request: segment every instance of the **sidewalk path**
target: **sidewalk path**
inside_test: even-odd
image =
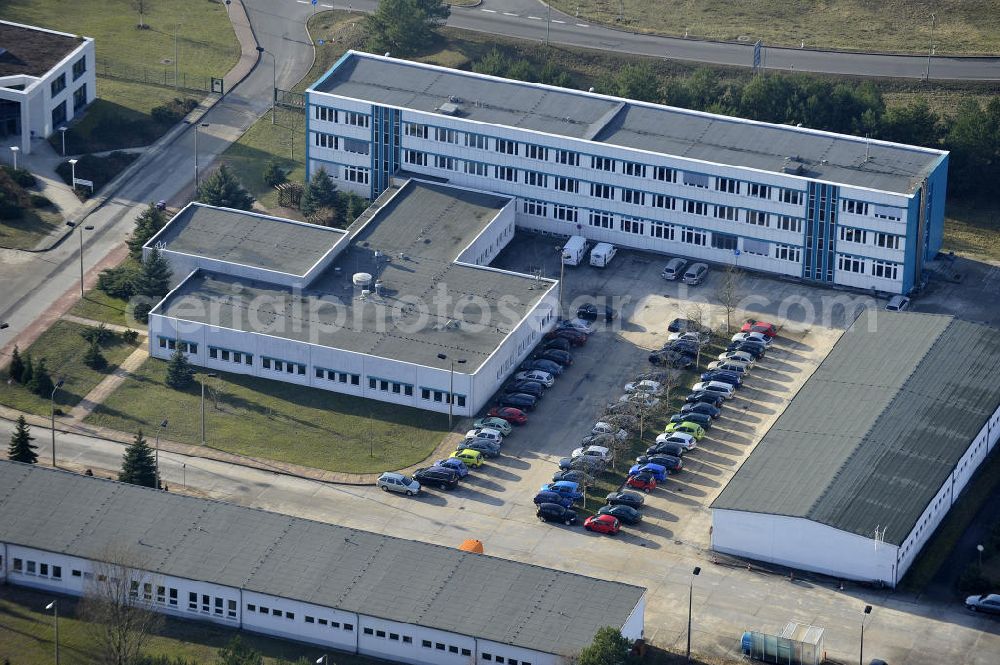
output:
[[[103,324],[106,329],[116,332],[123,333],[129,331],[137,332],[142,337],[147,336],[149,331],[142,329],[134,329],[124,326],[77,316],[71,314],[67,314],[59,318],[63,320],[93,327],[97,327]]]
[[[82,399],[72,410],[69,418],[76,423],[82,422],[106,398],[118,388],[130,374],[134,370],[138,369],[148,357],[148,352],[145,345],[141,345],[86,395]]]

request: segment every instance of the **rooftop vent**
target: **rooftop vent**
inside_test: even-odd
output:
[[[372,280],[372,276],[370,273],[362,272],[357,272],[352,277],[352,281],[355,286],[362,287],[368,286]]]
[[[786,158],[782,167],[782,171],[787,174],[800,175],[804,170],[804,164],[796,158]]]
[[[444,115],[453,116],[457,116],[460,110],[458,104],[449,101],[440,105],[436,111]]]

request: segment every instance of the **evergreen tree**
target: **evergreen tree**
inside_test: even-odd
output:
[[[158,232],[163,228],[167,221],[166,213],[151,203],[136,218],[133,232],[126,240],[131,257],[138,261],[142,259],[142,247]]]
[[[29,351],[25,356],[20,381],[21,385],[28,387],[32,380],[34,373],[33,359]]]
[[[46,361],[42,357],[34,366],[30,381],[27,385],[28,389],[40,396],[45,398],[49,398],[54,390],[54,384],[48,371],[46,365]]]
[[[217,665],[263,665],[263,658],[261,654],[252,647],[242,642],[241,638],[237,635],[231,639],[229,643],[224,647],[219,649]]]
[[[397,56],[410,54],[428,46],[434,39],[434,28],[443,24],[450,14],[450,7],[442,0],[380,0],[377,10],[366,18],[365,26],[368,47],[379,52],[388,51]]]
[[[99,344],[96,337],[93,337],[88,344],[88,348],[83,357],[84,363],[89,367],[96,370],[101,370],[107,367],[107,361],[101,352]]]
[[[629,662],[629,657],[631,646],[630,641],[622,635],[620,631],[611,627],[605,627],[598,630],[591,644],[582,650],[576,662],[580,665],[623,665]]]
[[[277,162],[271,159],[267,164],[262,175],[264,182],[269,186],[274,187],[286,181],[286,175]]]
[[[320,167],[312,176],[303,193],[300,205],[301,212],[307,216],[313,215],[321,208],[327,207],[331,208],[335,206],[337,197],[337,190],[324,167]]]
[[[21,383],[25,368],[25,364],[20,354],[18,346],[17,347],[16,343],[11,355],[11,359],[8,370],[9,376],[16,382]]]
[[[211,205],[244,210],[252,210],[254,199],[231,172],[224,162],[217,171],[204,179],[198,190],[198,201]]]
[[[159,299],[169,291],[169,285],[172,274],[169,265],[158,249],[153,248],[143,262],[135,282],[137,295]]]
[[[123,457],[122,469],[118,477],[118,481],[152,488],[155,487],[156,479],[155,462],[153,452],[146,442],[140,428],[133,442],[127,447]]]
[[[168,363],[166,380],[166,384],[175,389],[180,390],[188,387],[193,382],[194,371],[185,354],[178,347],[172,355]]]
[[[8,451],[8,456],[11,461],[21,462],[31,464],[36,464],[38,456],[34,451],[38,448],[30,443],[35,438],[30,436],[30,430],[23,415],[20,415],[16,423],[16,427],[12,435],[10,445]]]

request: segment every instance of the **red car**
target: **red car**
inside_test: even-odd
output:
[[[614,535],[620,532],[620,524],[619,520],[611,515],[601,514],[588,517],[584,523],[584,527],[588,530],[600,533],[604,533],[610,535]]]
[[[771,323],[763,321],[759,321],[752,319],[748,319],[742,326],[740,332],[759,332],[771,338],[775,337],[777,334],[777,329],[775,325]]]
[[[551,339],[562,338],[568,340],[571,346],[578,347],[584,345],[587,340],[587,334],[573,329],[562,328],[551,331],[545,335],[545,339]]]
[[[527,422],[527,415],[521,410],[517,408],[497,406],[492,408],[487,412],[487,416],[500,418],[512,424],[522,425]]]
[[[642,490],[647,493],[651,492],[657,486],[657,482],[654,476],[648,473],[640,473],[635,475],[629,476],[626,482],[627,486]]]

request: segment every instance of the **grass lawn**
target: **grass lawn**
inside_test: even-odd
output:
[[[552,0],[553,7],[584,20],[612,25],[630,31],[683,36],[687,30],[692,38],[752,42],[761,39],[768,45],[799,46],[803,40],[808,47],[828,47],[840,49],[874,49],[885,51],[926,53],[933,43],[938,54],[984,54],[1000,52],[1000,0],[885,0],[878,2],[863,0],[833,0],[825,3],[812,0],[776,0],[750,3],[727,0],[680,0],[670,3],[670,11],[664,11],[662,0]]]
[[[448,416],[281,382],[235,374],[220,373],[218,378],[206,380],[206,423],[208,444],[228,452],[335,471],[366,473],[406,467],[425,459],[439,443],[447,429]],[[175,391],[164,384],[167,362],[150,358],[86,419],[90,423],[128,432],[152,427],[165,418],[169,419],[169,439],[192,444],[200,443],[200,388],[197,382],[185,391]]]
[[[80,317],[102,322],[130,327],[135,330],[145,330],[147,325],[134,320],[128,310],[128,305],[127,301],[112,297],[95,288],[86,292],[83,298],[78,301],[71,310],[70,314]]]
[[[1000,261],[1000,201],[952,200],[947,204],[943,251],[953,251],[958,254],[974,258]]]
[[[31,208],[26,208],[21,219],[13,220],[0,220],[0,247],[12,249],[32,249],[53,232],[63,226],[63,217],[56,211]]]
[[[318,647],[260,636],[206,623],[168,618],[151,637],[144,652],[148,655],[178,657],[202,663],[216,663],[218,650],[238,634],[244,643],[261,653],[267,665],[297,662],[304,657],[310,664],[324,652]],[[13,665],[50,665],[53,661],[54,642],[52,614],[43,609],[55,596],[50,593],[3,585],[0,589],[0,659],[8,659]],[[60,660],[65,665],[90,665],[99,661],[99,655],[90,638],[88,624],[77,618],[77,599],[70,597],[59,597],[59,622]],[[331,652],[330,662],[342,665],[375,665],[386,662],[342,652]]]
[[[88,345],[79,333],[88,327],[79,324],[58,320],[34,342],[29,349],[19,349],[23,356],[29,350],[35,363],[43,356],[54,382],[64,378],[65,385],[56,392],[55,403],[63,412],[67,412],[129,355],[134,351],[135,346],[124,342],[119,334],[114,334],[102,347],[102,352],[108,362],[108,368],[102,371],[93,370],[81,361]],[[47,417],[51,411],[49,396],[39,397],[18,384],[10,384],[5,380],[0,383],[0,403],[15,409]]]
[[[297,110],[278,108],[274,125],[269,112],[248,129],[238,141],[227,148],[221,159],[227,163],[245,187],[266,208],[275,210],[278,206],[277,191],[263,181],[263,171],[268,162],[274,159],[285,172],[289,182],[304,182],[305,176],[305,126],[304,112]],[[297,211],[284,209],[281,215],[301,218]]]

